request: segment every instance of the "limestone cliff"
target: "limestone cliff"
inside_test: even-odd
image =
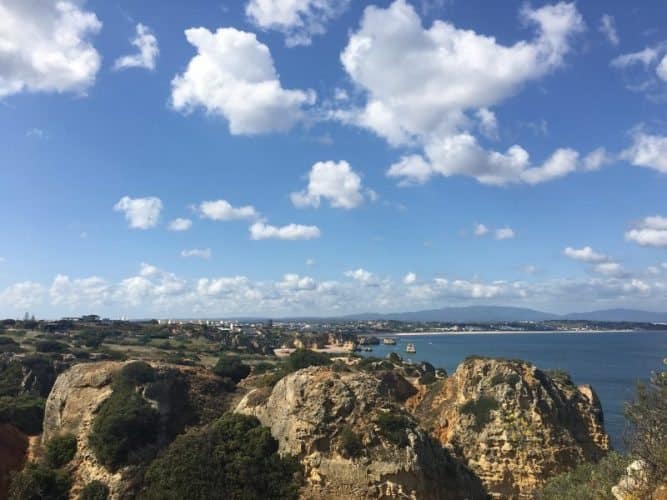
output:
[[[391,395],[393,391],[386,381],[365,372],[342,372],[323,367],[310,367],[289,375],[278,382],[273,390],[257,389],[247,394],[237,407],[236,411],[257,416],[279,442],[281,453],[297,455],[304,467],[307,482],[302,491],[302,498],[348,499],[353,498],[410,498],[429,499],[484,498],[483,489],[478,479],[429,436]],[[360,445],[350,451],[349,443],[356,440]],[[390,380],[394,386],[397,380]]]
[[[131,495],[133,470],[124,467],[113,473],[99,463],[87,442],[98,406],[112,394],[111,384],[113,376],[125,363],[108,361],[75,365],[57,378],[46,404],[42,442],[46,443],[54,436],[61,434],[72,434],[77,437],[78,445],[76,455],[68,467],[72,474],[73,485],[71,493],[74,499],[85,484],[97,479],[109,486],[112,499],[123,498]],[[145,398],[160,412],[159,445],[165,445],[187,426],[207,422],[223,413],[228,405],[224,382],[205,369],[164,364],[152,364],[158,374],[156,381],[143,389]]]
[[[420,423],[457,456],[461,457],[482,480],[492,496],[499,498],[531,498],[536,490],[550,477],[570,469],[579,462],[586,460],[598,461],[608,449],[608,438],[604,431],[601,406],[593,390],[587,386],[577,388],[565,374],[551,377],[535,367],[525,362],[475,358],[462,363],[452,376],[427,388],[422,387],[419,393],[406,403]]]

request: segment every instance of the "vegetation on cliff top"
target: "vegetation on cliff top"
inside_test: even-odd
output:
[[[145,476],[144,488],[139,498],[153,500],[164,500],[188,498],[194,500],[214,498],[263,499],[296,499],[299,485],[298,474],[299,468],[295,460],[278,456],[278,443],[271,435],[269,429],[261,426],[257,418],[228,413],[210,426],[181,435],[149,466]]]
[[[67,500],[69,497],[69,491],[71,483],[68,474],[64,471],[51,469],[43,465],[29,463],[23,471],[13,474],[8,498],[11,500]]]
[[[158,413],[136,390],[136,385],[155,379],[154,370],[147,363],[138,362],[128,364],[114,377],[113,392],[100,406],[94,421],[89,439],[90,445],[101,463],[114,470],[121,466],[142,461],[146,458],[146,448],[153,444],[157,438],[159,417]]]
[[[45,463],[52,468],[61,468],[71,461],[75,456],[77,448],[77,442],[76,437],[70,434],[59,436],[53,438],[47,443],[45,451]]]

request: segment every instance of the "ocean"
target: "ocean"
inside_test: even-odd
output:
[[[576,384],[590,384],[599,396],[603,407],[605,427],[616,450],[623,450],[625,423],[623,413],[624,402],[633,397],[637,381],[647,381],[651,372],[660,369],[667,354],[667,331],[654,332],[554,333],[450,334],[397,336],[397,344],[393,346],[373,346],[373,352],[361,354],[385,358],[392,351],[415,362],[427,361],[436,367],[445,368],[450,375],[466,357],[473,354],[495,357],[518,358],[532,363],[541,369],[562,369],[569,373]],[[416,354],[405,353],[405,347],[408,342],[415,344]]]

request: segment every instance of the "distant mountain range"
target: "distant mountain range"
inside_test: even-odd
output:
[[[410,322],[454,322],[458,323],[508,321],[577,320],[656,323],[667,322],[667,311],[663,313],[629,309],[612,309],[562,315],[554,314],[526,308],[495,306],[471,306],[467,307],[447,307],[436,309],[398,313],[366,313],[343,316],[335,319],[344,320],[392,320]]]

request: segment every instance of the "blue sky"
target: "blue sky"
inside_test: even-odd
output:
[[[662,310],[667,302],[667,50],[667,6],[656,0],[628,8],[627,2],[531,3],[446,0],[417,1],[269,0],[171,2],[0,0],[0,185],[0,316],[21,316],[26,310],[44,317],[96,312],[114,317],[336,314],[364,311],[394,311],[467,304],[507,304],[564,312],[616,307]]]

